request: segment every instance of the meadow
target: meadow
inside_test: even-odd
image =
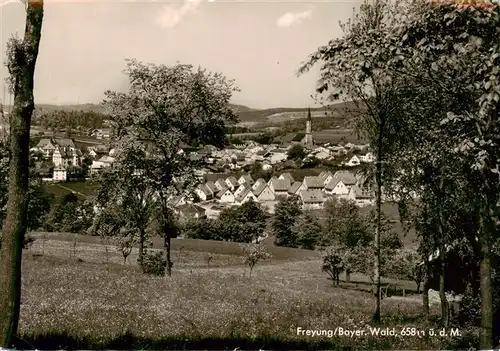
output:
[[[397,336],[384,337],[368,335],[356,337],[338,337],[297,335],[297,328],[320,330],[333,330],[337,327],[353,330],[368,330],[375,300],[371,294],[354,286],[368,285],[365,277],[353,275],[351,287],[344,283],[335,288],[322,271],[318,252],[268,246],[272,258],[257,265],[251,277],[243,264],[241,247],[234,243],[179,239],[173,241],[173,277],[155,277],[141,274],[136,263],[137,252],[133,252],[124,265],[120,252],[98,239],[73,234],[35,233],[36,240],[31,248],[24,252],[19,348],[56,349],[233,349],[238,348],[259,349],[436,349],[456,345],[459,340],[455,338]],[[437,324],[434,317],[427,321],[421,317],[421,298],[409,297],[390,297],[382,300],[383,321],[381,327],[397,328],[414,327],[427,330]],[[438,306],[431,307],[433,315],[438,315]],[[154,241],[153,248],[161,247],[161,241]],[[208,263],[206,255],[212,255],[212,260]]]

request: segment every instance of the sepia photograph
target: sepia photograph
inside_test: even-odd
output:
[[[491,0],[0,0],[0,350],[500,350],[500,2]]]

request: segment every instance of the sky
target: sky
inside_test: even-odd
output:
[[[45,0],[45,13],[35,79],[35,104],[65,104],[101,103],[105,90],[127,91],[127,76],[123,73],[126,58],[133,58],[146,63],[173,65],[178,62],[202,67],[214,72],[221,72],[228,78],[234,80],[241,91],[234,94],[231,102],[259,109],[278,107],[298,107],[315,106],[310,96],[314,93],[319,70],[315,69],[299,77],[295,74],[301,63],[320,46],[327,44],[329,40],[342,36],[339,21],[345,21],[352,16],[354,8],[359,6],[359,0],[335,1],[277,1],[196,0],[184,1],[107,0],[81,1],[69,0]],[[0,0],[0,40],[2,56],[2,66],[0,70],[0,95],[2,93],[7,70],[4,66],[6,41],[14,34],[23,37],[25,21],[24,5],[18,0]]]

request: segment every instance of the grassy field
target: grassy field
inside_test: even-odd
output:
[[[73,192],[82,200],[90,198],[95,192],[99,187],[88,182],[79,181],[81,182],[75,182],[53,183],[47,183],[43,185],[47,193],[51,194],[55,196],[56,200],[61,198],[68,194]]]
[[[370,319],[374,304],[372,295],[345,284],[335,288],[320,270],[320,261],[314,252],[303,250],[268,248],[274,257],[264,264],[258,264],[252,276],[248,277],[248,269],[242,265],[241,249],[235,244],[194,240],[174,240],[173,249],[174,270],[171,278],[155,277],[140,274],[132,256],[127,264],[123,264],[119,253],[110,246],[107,251],[99,239],[65,234],[51,234],[42,239],[42,234],[37,234],[37,239],[32,248],[24,252],[19,348],[60,349],[231,349],[237,348],[258,349],[441,349],[457,343],[456,339],[403,336],[379,337],[369,335],[354,337],[297,335],[297,328],[320,330],[333,330],[337,327],[353,330],[365,330],[369,334]],[[425,322],[420,316],[421,304],[419,298],[394,298],[382,299],[383,327],[395,328],[414,327],[427,330],[435,324],[435,318]],[[356,285],[363,285],[363,277],[353,276]],[[214,256],[208,268],[205,257],[208,253]],[[438,313],[437,306],[432,306],[432,314]],[[77,238],[76,251],[71,240]]]

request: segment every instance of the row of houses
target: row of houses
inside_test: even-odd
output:
[[[239,169],[249,164],[256,162],[262,162],[264,169],[271,169],[273,165],[286,161],[288,158],[288,151],[294,144],[283,147],[276,144],[266,145],[261,145],[254,142],[248,142],[247,144],[232,148],[228,148],[221,150],[211,147],[206,147],[198,151],[190,153],[190,157],[194,160],[204,159],[209,164],[219,163],[228,165],[232,169]],[[341,164],[347,166],[357,166],[364,162],[374,162],[374,155],[368,149],[368,145],[357,145],[349,143],[343,146],[341,145],[327,145],[310,148],[306,147],[307,157],[314,157],[320,160],[332,161],[342,159]]]
[[[321,208],[326,200],[331,196],[353,200],[360,206],[373,204],[373,195],[369,188],[364,184],[364,179],[361,175],[356,176],[348,171],[338,171],[333,174],[329,171],[325,171],[318,176],[307,176],[301,181],[295,181],[291,173],[284,173],[277,177],[273,177],[267,182],[261,178],[254,181],[250,175],[243,175],[238,179],[233,176],[219,178],[215,181],[208,181],[197,186],[194,192],[201,201],[214,201],[226,204],[242,204],[248,201],[265,202],[277,201],[281,198],[296,195],[298,196],[304,208]],[[174,205],[185,204],[185,201],[174,204]]]

